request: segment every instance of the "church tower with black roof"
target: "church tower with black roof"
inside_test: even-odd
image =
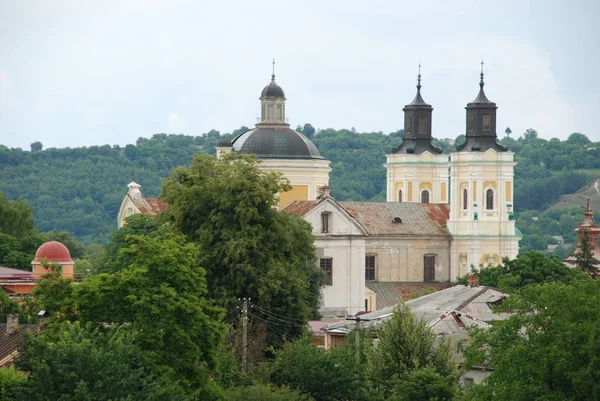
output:
[[[387,202],[443,203],[448,203],[448,156],[443,154],[443,151],[432,143],[432,106],[425,102],[421,93],[421,75],[419,66],[419,72],[417,82],[417,92],[414,100],[403,108],[404,116],[404,134],[402,143],[388,154],[385,166],[387,173]]]

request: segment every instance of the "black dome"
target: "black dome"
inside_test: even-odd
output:
[[[283,90],[280,86],[276,84],[274,75],[272,75],[272,79],[269,85],[266,86],[263,90],[261,94],[261,99],[265,98],[269,98],[274,99],[281,98],[285,99],[285,94]]]
[[[288,128],[268,128],[258,127],[240,135],[232,141],[234,151],[249,154],[256,154],[258,158],[264,159],[268,158],[285,159],[323,159],[315,145],[305,136]]]

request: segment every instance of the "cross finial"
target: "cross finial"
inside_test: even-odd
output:
[[[483,88],[484,84],[484,72],[483,70],[484,62],[482,58],[480,65],[481,64],[480,81],[480,87]]]
[[[272,64],[273,65],[272,70],[272,78],[274,81],[275,77],[275,59],[273,59]]]
[[[421,64],[419,61],[418,68],[418,82],[417,89],[419,89],[420,91],[421,85]]]

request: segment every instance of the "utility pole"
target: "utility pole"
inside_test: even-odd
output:
[[[245,373],[247,372],[247,334],[248,312],[248,299],[244,298],[243,297],[242,320],[242,372]]]
[[[347,315],[346,320],[355,321],[355,340],[357,359],[357,363],[360,363],[360,322],[363,321],[368,321],[371,319],[361,319],[360,316],[348,316]]]

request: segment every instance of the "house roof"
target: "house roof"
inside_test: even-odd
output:
[[[16,357],[18,348],[24,336],[24,331],[39,332],[39,325],[35,324],[20,324],[16,330],[10,334],[6,333],[7,323],[0,323],[0,367],[6,367],[11,365],[15,357]]]
[[[335,201],[337,205],[343,209],[361,225],[362,225],[370,236],[405,235],[451,235],[446,227],[446,222],[449,217],[449,204],[430,204],[399,202],[357,202]],[[308,212],[322,201],[296,201],[287,206],[284,210],[290,213],[301,216]],[[402,222],[394,224],[393,220],[398,217]]]
[[[131,196],[129,193],[127,194],[135,206],[139,209],[141,213],[149,215],[155,215],[164,211],[168,206],[166,203],[159,199],[153,198],[144,198],[140,196]]]
[[[464,332],[463,328],[473,324],[484,326],[490,321],[505,319],[509,314],[499,314],[492,311],[491,307],[507,296],[495,288],[485,286],[473,287],[458,285],[405,302],[417,317],[425,320],[434,330],[438,334],[447,333],[450,329],[454,332]],[[383,322],[392,316],[395,305],[377,311],[362,315],[361,319],[365,320],[363,327],[377,328]],[[355,323],[351,321],[340,321],[326,326],[326,332],[349,333],[353,328]],[[450,317],[455,320],[442,321]]]
[[[33,272],[25,270],[18,269],[0,266],[0,280],[13,280],[33,278]]]
[[[437,291],[447,288],[454,285],[446,282],[442,283],[429,283],[417,282],[413,283],[401,282],[381,282],[373,281],[371,282],[366,282],[366,286],[374,292],[376,293],[376,304],[378,309],[394,306],[403,301],[409,301],[412,294],[421,294],[426,291],[428,292],[432,290]]]

